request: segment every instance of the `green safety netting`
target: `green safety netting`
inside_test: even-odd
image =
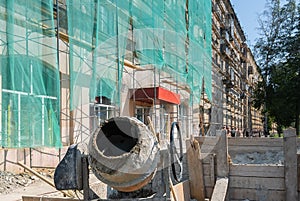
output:
[[[151,0],[112,0],[78,1],[67,1],[68,28],[70,51],[71,84],[72,88],[71,108],[91,102],[97,96],[103,96],[111,100],[117,106],[120,102],[120,97],[124,57],[128,51],[132,52],[138,64],[142,67],[150,65],[169,74],[175,80],[188,86],[191,92],[191,101],[198,104],[200,100],[203,80],[207,97],[211,99],[211,26],[211,0],[198,0],[188,1],[188,5],[186,0],[167,0],[163,1]],[[186,18],[186,11],[188,6],[188,20]],[[130,49],[128,44],[131,40]],[[81,97],[90,97],[85,99]]]
[[[0,145],[9,148],[36,147],[46,146],[51,147],[61,147],[59,120],[60,108],[60,96],[59,73],[57,65],[57,53],[54,21],[53,12],[53,0],[47,0],[40,1],[32,0],[0,0],[0,58],[1,72],[0,76],[1,82],[1,126]]]
[[[103,96],[111,100],[112,103],[118,105],[120,102],[120,92],[122,76],[124,58],[127,39],[127,32],[129,28],[129,3],[126,1],[88,1],[90,0],[82,1],[71,0],[67,1],[68,23],[69,45],[70,49],[71,89],[71,106],[72,110],[76,106],[93,102],[96,96]],[[89,94],[83,94],[88,91]],[[90,97],[83,99],[81,97]]]
[[[212,29],[211,24],[211,1],[189,1],[189,50],[188,48],[189,77],[188,81],[192,90],[194,100],[198,103],[201,96],[202,84],[203,80],[204,82],[205,90],[208,97],[211,100],[212,93],[211,86],[212,85],[211,80],[212,79],[211,74],[212,69],[211,66],[212,65],[211,60],[212,57],[211,34]]]
[[[203,80],[207,97],[211,100],[211,0],[196,0],[192,1],[180,0],[167,0],[163,1],[149,0],[83,0],[79,1],[69,0],[67,4],[67,25],[66,29],[69,36],[71,108],[94,101],[94,97],[101,96],[110,99],[112,104],[119,105],[122,82],[123,65],[125,56],[130,52],[142,68],[150,65],[161,71],[169,73],[171,77],[178,82],[189,87],[191,94],[191,102],[199,103],[202,90]],[[32,0],[25,1],[19,0],[0,0],[0,13],[1,89],[1,145],[7,147],[60,146],[59,119],[59,93],[59,74],[57,66],[57,46],[55,38],[55,31],[52,0],[44,0],[40,1]]]

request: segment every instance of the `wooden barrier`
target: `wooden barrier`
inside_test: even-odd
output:
[[[250,153],[257,152],[262,153],[268,151],[272,151],[276,152],[283,151],[283,139],[281,138],[228,138],[228,147],[229,155],[234,156],[235,154],[244,153]]]
[[[201,152],[200,163],[192,168],[197,169],[197,166],[202,166],[203,181],[206,198],[214,199],[217,194],[221,194],[220,199],[227,199],[232,201],[251,200],[272,200],[276,201],[283,200],[298,200],[298,191],[300,191],[300,155],[296,155],[296,148],[300,141],[292,134],[285,133],[285,138],[221,138],[223,134],[213,137],[195,137],[199,144]],[[229,155],[258,152],[263,154],[265,152],[284,152],[284,165],[266,164],[232,164],[227,157],[227,148]],[[175,184],[174,189],[180,188],[176,191],[176,195],[180,196],[179,200],[184,198],[187,183],[182,183],[177,187]],[[227,197],[225,198],[225,194],[226,184],[228,184]],[[228,177],[226,181],[226,172]],[[294,133],[291,129],[290,133]],[[223,146],[227,144],[229,146]],[[225,182],[220,182],[225,180]]]
[[[234,201],[239,200],[298,200],[298,191],[300,191],[300,155],[296,155],[297,145],[300,147],[300,140],[293,135],[295,134],[289,134],[285,130],[285,138],[228,138],[228,147],[221,147],[226,141],[221,142],[220,136],[212,137],[195,137],[201,146],[201,151],[204,179],[204,183],[206,195],[207,198],[212,198],[213,189],[216,188],[215,183],[216,178],[225,175],[227,169],[225,161],[220,162],[220,154],[226,155],[227,149],[228,148],[229,155],[254,153],[256,152],[262,155],[267,152],[283,152],[283,161],[285,161],[284,165],[272,164],[232,164],[230,157],[229,159],[228,192],[227,199]],[[289,133],[295,133],[291,129]],[[299,175],[298,177],[294,175]]]
[[[272,165],[255,165],[251,164],[247,165],[231,164],[230,166],[229,179],[229,196],[230,200],[281,200],[285,200],[285,189],[284,170],[284,166]]]
[[[218,131],[217,136],[211,137],[195,137],[195,140],[197,140],[201,146],[201,155],[203,170],[204,177],[205,193],[206,197],[211,198],[215,185],[216,177],[227,177],[229,172],[227,144],[227,139],[226,135],[224,131]]]

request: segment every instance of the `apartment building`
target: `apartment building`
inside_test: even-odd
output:
[[[214,130],[220,129],[224,126],[230,128],[234,127],[239,130],[242,134],[250,133],[254,130],[258,132],[263,130],[261,112],[252,107],[251,102],[251,98],[254,86],[260,78],[257,68],[258,68],[253,55],[249,47],[247,46],[246,37],[232,6],[229,0],[212,0],[212,7],[212,62],[213,66],[212,70],[213,82],[213,101],[211,107],[211,129]]]
[[[183,137],[187,138],[191,135],[213,135],[224,126],[235,127],[241,131],[260,130],[262,126],[260,113],[251,106],[251,91],[259,77],[256,64],[252,54],[246,43],[246,38],[229,0],[197,1],[176,0],[160,1],[143,1],[139,0],[125,1],[108,0],[104,1],[74,1],[56,0],[40,1],[32,0],[25,2],[0,1],[0,46],[1,56],[0,92],[1,113],[0,118],[1,126],[0,145],[6,148],[24,148],[23,152],[4,149],[0,151],[5,165],[7,156],[29,162],[31,166],[40,166],[38,159],[32,160],[34,150],[38,150],[47,147],[54,147],[59,150],[52,151],[55,157],[61,155],[61,148],[77,142],[88,142],[90,134],[108,118],[115,116],[133,116],[147,124],[147,115],[151,118],[156,132],[163,138],[168,139],[172,122],[179,122]]]

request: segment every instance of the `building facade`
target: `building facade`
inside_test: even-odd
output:
[[[111,0],[101,1],[39,1],[32,0],[31,3],[0,1],[1,71],[0,78],[1,112],[0,117],[1,127],[1,146],[6,148],[61,147],[80,142],[87,142],[90,136],[106,119],[116,116],[134,116],[148,125],[147,116],[151,118],[156,132],[163,138],[168,139],[172,122],[179,122],[184,139],[194,135],[213,135],[224,126],[240,130],[241,135],[262,129],[261,114],[251,106],[252,89],[259,78],[254,58],[246,42],[245,36],[229,0],[196,1],[172,0],[157,2],[135,0],[129,1],[115,1]]]
[[[250,135],[254,129],[258,132],[263,130],[261,113],[252,107],[251,102],[251,98],[254,86],[260,78],[255,60],[251,51],[246,42],[246,36],[242,29],[238,19],[229,0],[213,0],[212,3],[212,48],[213,46],[212,60],[213,68],[212,72],[213,80],[213,102],[211,106],[211,129],[214,130],[220,129],[224,126],[230,129],[234,128],[239,130],[241,134],[245,136],[247,131]]]

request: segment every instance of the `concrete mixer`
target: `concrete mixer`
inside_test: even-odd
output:
[[[150,129],[142,122],[133,117],[115,117],[108,120],[93,133],[87,146],[80,144],[71,145],[66,154],[55,170],[54,181],[55,185],[58,190],[82,190],[86,191],[84,200],[90,200],[87,191],[89,190],[88,177],[89,168],[100,181],[117,190],[123,192],[131,192],[136,191],[142,188],[152,180],[159,169],[166,169],[165,174],[166,182],[169,186],[169,173],[172,172],[172,178],[179,182],[182,176],[182,156],[183,156],[181,135],[179,125],[174,122],[171,127],[170,138],[162,146],[162,139],[159,143],[159,141],[150,122]],[[179,146],[175,146],[174,139],[174,130],[177,129],[177,135],[179,139]]]

